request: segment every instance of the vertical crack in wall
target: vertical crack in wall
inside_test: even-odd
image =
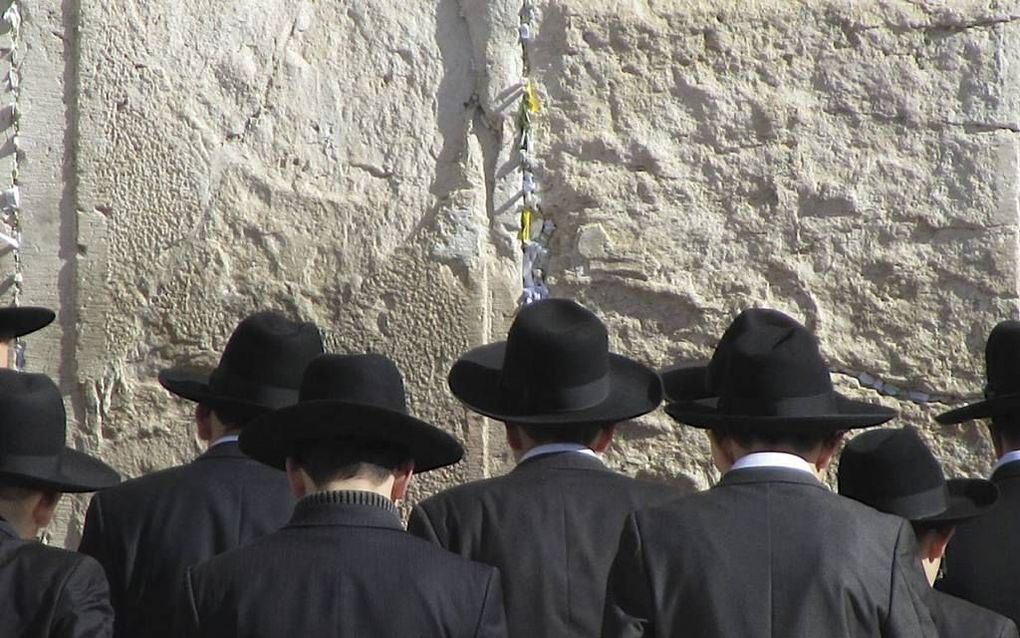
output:
[[[2,109],[9,133],[0,153],[8,164],[11,181],[4,192],[2,204],[8,233],[3,233],[2,238],[6,249],[12,249],[13,271],[10,282],[13,306],[20,305],[23,293],[22,232],[19,181],[19,137],[20,59],[22,45],[21,30],[21,15],[19,3],[15,1],[7,5],[0,20],[6,41],[4,45],[7,61],[6,85],[11,101]],[[14,353],[15,365],[19,370],[25,367],[25,344],[19,337],[15,342]]]

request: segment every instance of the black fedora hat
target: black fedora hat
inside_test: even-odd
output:
[[[44,374],[22,373],[0,368],[0,478],[15,484],[67,492],[88,492],[113,486],[121,482],[118,473],[101,461],[66,446],[66,416],[60,392],[54,382]]]
[[[873,426],[887,421],[897,414],[892,409],[842,396],[833,389],[830,373],[819,351],[816,339],[808,330],[791,318],[777,311],[765,309],[749,309],[741,313],[724,335],[708,368],[708,385],[714,397],[671,402],[665,411],[678,422],[702,428],[767,429],[789,433],[825,432]]]
[[[728,353],[737,336],[750,331],[771,326],[786,327],[790,326],[793,319],[779,311],[766,308],[755,308],[741,312],[725,331],[718,343],[710,361],[681,362],[665,368],[659,371],[663,384],[665,398],[669,403],[711,398],[717,396],[713,379],[721,378],[725,363],[728,359]]]
[[[55,313],[48,308],[24,306],[0,307],[0,340],[7,340],[29,334],[49,325],[55,318]]]
[[[1020,321],[1009,320],[998,323],[990,333],[986,343],[985,358],[987,383],[984,390],[985,399],[941,414],[935,417],[938,422],[944,424],[960,423],[967,420],[992,417],[1020,410]]]
[[[185,399],[214,406],[247,408],[261,411],[283,407],[297,401],[299,387],[304,370],[311,360],[323,352],[323,343],[318,329],[313,323],[293,321],[274,311],[263,311],[251,315],[242,320],[229,338],[217,367],[211,374],[201,374],[175,369],[160,371],[159,381],[168,391]]]
[[[564,299],[547,299],[522,307],[510,328],[507,340],[471,349],[455,363],[447,378],[452,393],[472,410],[493,419],[525,425],[556,425],[611,423],[627,420],[652,411],[661,403],[661,381],[654,370],[629,358],[609,352],[607,328],[593,313],[573,301]]]
[[[947,481],[937,460],[914,429],[909,426],[901,429],[885,428],[862,433],[848,442],[841,454],[838,475],[839,493],[884,512],[896,515],[914,522],[953,524],[979,516],[994,506],[998,498],[998,489],[992,482],[982,479],[955,479]]]
[[[283,469],[296,444],[319,440],[350,439],[391,443],[405,448],[415,463],[415,472],[422,472],[453,464],[463,457],[463,447],[456,439],[441,429],[408,414],[402,376],[394,363],[384,356],[376,354],[345,355],[323,354],[308,365],[301,384],[299,402],[257,418],[242,431],[239,441],[242,451],[260,462]]]

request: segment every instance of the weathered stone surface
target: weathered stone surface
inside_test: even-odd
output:
[[[509,465],[500,427],[463,411],[445,389],[445,372],[460,351],[504,334],[520,293],[519,211],[521,188],[515,133],[524,60],[517,32],[521,0],[325,3],[296,0],[204,0],[174,7],[131,0],[79,3],[44,0],[26,11],[26,176],[26,299],[60,307],[59,326],[30,340],[30,366],[59,375],[74,423],[73,441],[133,475],[186,460],[200,450],[191,435],[191,405],[171,397],[156,384],[156,371],[170,365],[210,366],[239,318],[257,308],[275,307],[318,322],[337,351],[386,351],[405,371],[413,411],[446,426],[468,444],[468,462],[420,482],[415,497],[455,481],[505,471]],[[1018,2],[832,2],[648,0],[543,0],[529,55],[544,109],[535,122],[543,214],[557,223],[548,268],[554,295],[577,297],[608,319],[616,349],[655,365],[707,355],[732,315],[749,304],[788,310],[816,330],[834,367],[852,373],[866,371],[901,388],[961,395],[980,389],[983,338],[995,321],[1018,314]],[[623,427],[611,462],[630,473],[704,488],[715,478],[702,433],[674,425],[661,411]],[[921,406],[877,396],[846,375],[835,375],[841,389],[903,409],[905,422],[922,425],[952,472],[984,472],[992,454],[975,427],[937,430],[927,424],[941,405]],[[74,545],[84,500],[69,500],[53,538]]]

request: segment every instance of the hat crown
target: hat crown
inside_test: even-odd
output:
[[[66,415],[62,398],[56,384],[45,374],[23,373],[7,369],[0,369],[0,457],[19,456],[24,457],[55,458],[64,450],[66,438]]]
[[[791,318],[777,311],[765,309],[751,309],[741,313],[724,335],[709,366],[709,383],[718,393],[720,411],[733,414],[767,416],[781,416],[786,407],[791,408],[791,415],[807,416],[812,409],[825,414],[833,409],[834,394],[830,374],[818,348],[817,340],[808,330]]]
[[[986,343],[985,358],[987,384],[985,390],[986,397],[991,398],[1007,394],[1020,393],[1020,321],[1009,320],[998,323],[990,333]]]
[[[508,333],[502,371],[502,384],[505,391],[522,406],[537,411],[566,411],[586,408],[604,401],[609,393],[609,377],[610,373],[608,331],[596,315],[576,302],[564,299],[546,299],[526,306],[519,312]]]
[[[322,354],[311,361],[306,370],[301,383],[299,402],[330,400],[378,407],[404,414],[408,414],[403,377],[394,362],[381,354]]]
[[[857,436],[847,443],[841,455],[838,476],[839,494],[855,499],[876,509],[912,520],[922,519],[943,513],[949,506],[947,484],[941,466],[913,427],[899,429],[886,428],[868,431]]]
[[[243,399],[256,386],[297,391],[305,369],[311,360],[323,352],[323,344],[318,328],[311,322],[296,322],[274,311],[263,311],[248,316],[239,323],[226,344],[218,366],[210,376],[210,388],[226,396],[238,396]]]

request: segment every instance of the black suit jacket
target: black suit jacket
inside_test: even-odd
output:
[[[186,568],[285,525],[295,504],[285,474],[244,456],[233,441],[215,445],[192,463],[149,474],[96,494],[89,505],[79,551],[95,557],[104,567],[110,584],[112,602],[116,613],[116,635],[120,638],[156,638],[171,635],[172,603],[178,596]]]
[[[179,606],[178,636],[267,638],[328,637],[361,638],[505,638],[506,629],[498,570],[467,561],[406,533],[391,502],[370,492],[330,492],[310,495],[297,504],[292,521],[281,530],[190,569],[185,597]]]
[[[932,602],[933,615],[938,631],[939,638],[1018,638],[1018,630],[1013,621],[1001,615],[958,598],[935,590]]]
[[[832,493],[808,473],[782,468],[750,468],[728,472],[716,487],[673,504],[636,513],[628,519],[608,582],[603,637],[719,638],[831,638],[875,636],[930,638],[937,635],[928,606],[932,592],[918,562],[916,540],[908,523]]]
[[[9,523],[0,518],[0,599],[0,636],[42,638],[105,638],[113,635],[113,611],[110,605],[108,586],[102,569],[96,561],[88,557],[19,538]]]
[[[498,567],[502,573],[510,634],[515,637],[538,638],[585,637],[597,636],[601,620],[606,578],[625,516],[636,509],[682,496],[677,489],[636,480],[610,471],[599,459],[580,453],[559,453],[529,459],[504,476],[455,487],[419,503],[412,512],[408,530],[464,557]]]
[[[1020,624],[1020,523],[1020,462],[1013,462],[1000,467],[991,477],[1000,490],[1000,500],[993,509],[979,517],[958,526],[955,534],[948,545],[943,565],[945,575],[935,586],[941,590],[1011,618],[1015,623]]]

